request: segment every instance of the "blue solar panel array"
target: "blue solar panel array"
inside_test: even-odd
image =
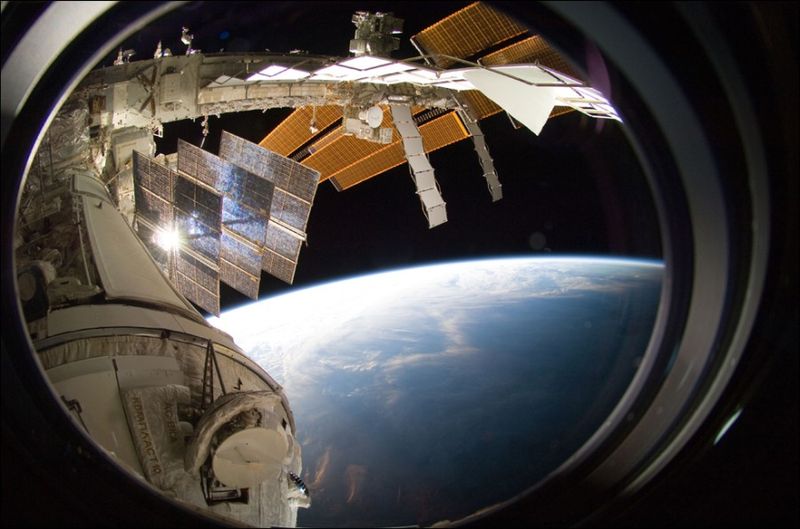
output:
[[[306,228],[320,176],[319,172],[306,167],[295,161],[268,150],[258,145],[224,131],[221,138],[219,157],[245,169],[274,184],[274,188],[265,240],[265,251],[261,268],[268,273],[289,283],[293,282],[302,241],[306,239]]]
[[[214,191],[201,185],[198,181],[179,175],[176,180],[174,196],[174,225],[186,247],[193,250],[214,263],[218,262],[220,258],[220,247],[222,215],[222,196]]]
[[[178,148],[178,170],[193,176],[216,189],[223,196],[222,215],[221,261],[220,265],[222,281],[252,298],[257,299],[260,279],[262,255],[266,250],[267,227],[274,191],[274,184],[264,178],[179,139]]]
[[[148,248],[153,257],[181,294],[208,312],[220,314],[219,288],[222,218],[222,195],[198,180],[178,173],[134,151],[133,162],[134,192],[136,211],[136,227],[140,238]],[[177,232],[179,246],[173,249],[161,247],[158,236],[173,230]]]
[[[137,224],[139,235],[181,293],[202,308],[215,314],[220,313],[219,280],[254,299],[258,298],[261,270],[289,283],[293,281],[311,207],[319,179],[319,173],[224,131],[220,158],[179,139],[176,172],[138,153],[134,153],[134,175]],[[158,245],[157,240],[160,231],[176,229],[179,236],[179,248],[171,251]]]

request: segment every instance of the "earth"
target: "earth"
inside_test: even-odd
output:
[[[511,497],[544,479],[584,443],[614,408],[631,381],[648,344],[660,298],[663,269],[661,262],[626,259],[573,258],[511,258],[468,261],[405,269],[349,279],[314,287],[232,309],[209,321],[232,335],[238,344],[285,388],[297,422],[297,437],[303,447],[303,478],[310,490],[312,506],[298,513],[298,526],[428,525],[444,519],[454,520]]]

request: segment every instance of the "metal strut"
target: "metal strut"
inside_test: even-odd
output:
[[[217,377],[219,381],[220,388],[223,395],[227,394],[219,367],[212,341],[210,339],[207,344],[206,354],[205,358],[200,413],[205,412],[214,401],[214,370],[216,370]]]

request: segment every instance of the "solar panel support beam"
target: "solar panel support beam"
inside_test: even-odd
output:
[[[431,228],[447,222],[446,205],[443,199],[432,167],[425,152],[421,135],[412,117],[410,105],[398,104],[390,104],[393,121],[402,138],[404,150],[421,203],[425,215]]]

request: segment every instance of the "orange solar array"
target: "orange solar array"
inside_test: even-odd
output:
[[[343,134],[343,128],[339,127],[311,146],[312,154],[301,161],[302,164],[320,172],[320,182],[325,181],[337,172],[348,166],[374,154],[387,146],[386,144],[381,144],[359,139],[354,136]],[[400,137],[393,124],[391,113],[387,106],[381,106],[384,112],[384,116],[381,126],[391,128],[393,132],[393,141],[398,141]],[[416,114],[426,109],[415,105],[412,109],[412,114]]]
[[[344,134],[341,125],[308,146],[309,155],[301,160],[302,165],[320,171],[320,182],[330,179],[338,190],[346,189],[406,162],[401,139],[394,127],[390,111],[384,106],[384,117],[381,127],[393,128],[393,142],[387,145],[375,143]],[[412,38],[428,53],[473,59],[483,51],[526,34],[527,29],[510,17],[481,2],[475,2],[423,30]],[[537,62],[573,77],[579,78],[566,61],[540,36],[531,36],[480,58],[481,64],[490,65]],[[312,107],[302,107],[293,113],[264,139],[259,145],[286,156],[296,153],[299,158],[305,153],[296,151],[314,139],[308,128],[312,117]],[[420,127],[426,152],[430,152],[470,136],[455,113],[451,112],[434,119]],[[477,90],[460,92],[459,99],[481,120],[501,112],[501,108]],[[330,105],[317,107],[316,120],[321,131],[343,117],[342,107]],[[458,64],[453,60],[439,57],[434,59],[438,66],[444,68]],[[572,111],[570,107],[556,107],[550,115],[554,117]],[[414,115],[426,110],[420,106],[411,110]]]
[[[332,175],[332,181],[335,187],[340,191],[353,186],[406,162],[402,140],[398,137],[392,144],[386,145],[372,155],[362,159],[344,168]],[[455,112],[449,112],[430,121],[419,127],[426,154],[469,137],[468,132]]]
[[[309,128],[313,114],[313,107],[306,106],[297,109],[284,120],[261,141],[259,145],[271,151],[288,157],[294,152],[314,137]],[[319,130],[323,130],[338,120],[342,118],[342,108],[336,104],[316,107],[316,125]]]
[[[567,61],[560,55],[538,34],[520,41],[509,46],[489,54],[480,59],[480,63],[487,66],[508,64],[531,63],[537,62],[544,66],[551,68],[577,79],[581,78],[571,67]]]
[[[460,93],[458,99],[470,109],[478,120],[484,119],[497,113],[502,111],[502,108],[497,105],[478,90],[468,90]]]
[[[425,52],[432,54],[442,54],[463,59],[474,56],[484,50],[527,32],[527,28],[506,15],[481,2],[476,2],[452,14],[420,32],[412,38]],[[447,68],[457,62],[444,57],[435,57],[434,60],[438,67]]]
[[[343,135],[344,129],[341,125],[325,135],[318,139],[313,143],[309,145],[307,155],[313,154],[324,148],[330,144],[335,140]]]
[[[480,59],[480,63],[487,66],[538,62],[543,65],[571,76],[580,79],[564,58],[557,53],[541,36],[536,35],[515,43],[485,56]],[[461,93],[461,99],[474,111],[477,118],[482,120],[503,110],[479,91],[466,91]],[[551,118],[573,111],[571,107],[556,107],[551,114]]]
[[[370,155],[384,147],[385,145],[359,139],[351,135],[344,135],[337,129],[331,133],[336,138],[329,142],[325,137],[322,141],[324,145],[309,156],[301,161],[303,165],[320,172],[320,182],[326,180],[339,170],[361,159]],[[380,127],[391,127],[393,131],[393,141],[400,136],[394,128],[391,113],[388,108],[382,107],[384,111],[383,121]]]

